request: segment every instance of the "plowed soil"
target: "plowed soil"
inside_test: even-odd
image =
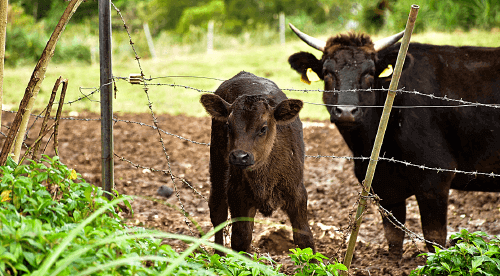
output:
[[[114,143],[115,159],[114,176],[117,190],[122,194],[143,196],[133,201],[134,216],[127,216],[127,223],[179,234],[199,236],[199,230],[178,210],[184,208],[206,233],[212,228],[207,201],[209,194],[209,147],[200,143],[210,143],[210,119],[179,116],[161,115],[156,118],[161,131],[161,139],[158,131],[152,128],[153,122],[151,114],[116,115],[117,121],[114,126]],[[355,213],[360,186],[353,172],[353,162],[343,158],[321,157],[306,157],[305,168],[305,183],[309,198],[308,205],[309,222],[314,235],[317,251],[334,260],[343,261],[348,237],[351,218]],[[350,275],[408,275],[412,269],[424,264],[424,259],[416,256],[424,251],[424,243],[406,238],[403,259],[397,261],[389,259],[380,216],[376,204],[369,204],[361,228],[351,268]],[[80,173],[87,182],[101,186],[100,121],[83,119],[98,119],[100,115],[87,113],[73,116],[73,120],[62,120],[59,132],[59,149],[61,161]],[[499,194],[489,193],[452,191],[450,198],[448,229],[450,233],[465,228],[471,231],[484,231],[491,235],[500,235],[500,205]],[[282,211],[276,211],[270,219],[258,214],[256,218],[263,223],[256,223],[252,243],[254,252],[268,254],[275,260],[283,265],[283,273],[292,274],[295,268],[288,256],[290,248],[294,248],[289,220]],[[328,122],[304,122],[304,137],[307,156],[351,156],[350,152],[336,128]],[[421,233],[419,211],[415,200],[413,196],[407,200],[407,228],[416,233]],[[173,189],[174,193],[167,198],[157,194],[158,189],[165,185]],[[177,250],[183,250],[188,246],[179,240],[167,240]],[[32,144],[38,133],[38,127],[34,126],[30,131],[27,145]],[[4,112],[2,124],[11,125],[14,115]],[[52,143],[49,143],[45,152],[49,156],[54,154]],[[175,182],[165,171],[173,172]],[[6,128],[2,126],[2,132],[7,133]],[[229,236],[225,242],[228,247]]]

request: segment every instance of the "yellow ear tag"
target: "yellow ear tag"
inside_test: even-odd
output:
[[[307,79],[307,76],[301,75],[300,81],[309,85],[312,83]]]
[[[393,72],[393,68],[391,64],[389,64],[387,68],[383,70],[381,74],[380,73],[379,78],[387,77],[391,76]]]
[[[310,85],[312,81],[313,82],[320,81],[320,79],[316,73],[310,68],[308,68],[306,72],[306,76],[301,75],[301,81],[305,83]]]
[[[311,83],[312,82],[320,81],[320,79],[316,73],[310,68],[308,68],[306,73],[307,77]]]

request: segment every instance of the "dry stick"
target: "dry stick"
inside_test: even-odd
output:
[[[47,128],[42,132],[40,134],[37,138],[34,143],[35,145],[40,143],[43,137],[46,136],[55,125],[55,123],[54,123],[49,127]],[[25,153],[21,159],[19,163],[19,164],[23,163],[23,162],[25,159],[29,154],[33,148],[33,147],[34,146],[30,147],[25,151]]]
[[[54,53],[55,47],[66,25],[76,10],[83,0],[72,0],[68,5],[55,29],[50,38],[34,70],[29,82],[15,118],[12,124],[6,139],[4,142],[0,156],[0,165],[4,165],[14,141],[15,137],[17,133],[17,140],[15,148],[15,156],[14,161],[18,162],[21,147],[32,108],[34,104],[34,101],[40,89],[41,84],[44,78],[47,67]]]
[[[65,80],[62,80],[63,85],[60,97],[60,99],[56,115],[54,130],[54,151],[57,156],[59,156],[58,145],[58,129],[63,106],[68,84],[68,79],[63,79]]]
[[[398,55],[394,71],[389,88],[388,94],[386,100],[380,122],[369,164],[363,184],[363,189],[361,193],[357,210],[354,228],[351,233],[348,246],[344,260],[344,265],[349,269],[352,260],[354,249],[362,220],[362,216],[367,204],[367,197],[371,188],[372,181],[386,129],[399,80],[406,55],[411,35],[418,12],[419,6],[417,5],[412,5],[405,31]],[[347,271],[342,274],[347,275]]]
[[[4,0],[0,1],[0,127],[1,125],[1,114],[3,99],[3,78],[4,68],[5,48],[6,36],[7,16],[8,0]]]
[[[37,156],[41,143],[42,139],[45,135],[45,131],[47,126],[47,122],[49,119],[52,110],[52,106],[54,102],[56,95],[58,89],[62,79],[61,75],[56,81],[53,88],[49,101],[46,108],[39,135],[36,142],[33,147],[32,160],[38,160],[38,156]],[[27,154],[30,151],[26,151]]]

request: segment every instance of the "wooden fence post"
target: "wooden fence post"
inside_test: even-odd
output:
[[[363,190],[360,197],[356,215],[355,224],[350,237],[348,246],[344,260],[344,265],[349,269],[352,260],[354,249],[362,219],[362,216],[366,206],[366,198],[371,188],[371,185],[384,137],[393,103],[395,97],[398,84],[400,78],[406,55],[410,39],[418,12],[419,6],[415,5],[412,5],[405,31],[398,55],[394,71],[391,80],[388,93],[379,125],[366,174],[365,179],[362,184]],[[347,272],[343,272],[343,275],[347,275]]]
[[[7,16],[8,4],[8,0],[2,0],[4,1],[0,1],[0,127],[1,125],[2,106],[3,102],[3,82],[4,68],[5,48],[6,36]]]

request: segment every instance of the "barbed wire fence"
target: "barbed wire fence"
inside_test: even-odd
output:
[[[184,215],[184,220],[192,236],[197,236],[193,231],[188,215],[179,193],[178,183],[185,185],[204,201],[208,201],[206,197],[184,178],[174,173],[171,166],[170,157],[164,143],[163,134],[198,146],[209,147],[209,143],[201,142],[164,130],[159,127],[154,107],[149,94],[149,87],[154,86],[186,89],[202,93],[212,93],[216,92],[180,84],[164,83],[160,81],[171,78],[202,78],[221,82],[226,80],[220,78],[201,76],[182,76],[178,75],[158,76],[146,78],[141,64],[139,55],[134,47],[134,43],[128,27],[119,9],[112,3],[113,7],[121,19],[129,38],[131,47],[135,56],[134,58],[140,71],[140,76],[114,76],[113,81],[107,85],[115,85],[119,82],[141,86],[148,103],[148,107],[153,121],[153,125],[133,121],[114,118],[114,123],[121,122],[128,124],[133,124],[152,129],[156,131],[162,148],[163,157],[167,164],[167,169],[150,167],[135,163],[127,158],[116,153],[113,153],[119,161],[129,163],[132,167],[145,169],[163,174],[171,179],[173,184],[178,203]],[[416,95],[442,101],[442,105],[422,106],[392,106],[396,109],[419,108],[446,108],[477,107],[500,108],[499,104],[487,104],[467,101],[462,99],[454,99],[446,96],[442,97],[423,93],[416,91],[410,91],[403,89],[397,89],[397,93],[404,93]],[[380,213],[411,239],[414,244],[418,241],[429,243],[442,248],[442,246],[431,241],[424,239],[421,234],[416,233],[397,220],[389,211],[382,207],[376,194],[371,192],[367,198],[377,207]],[[402,160],[391,158],[379,157],[378,161],[382,161],[414,167],[424,170],[430,170],[438,173],[445,172],[475,176],[500,177],[500,174],[485,172],[471,172],[448,168],[438,168],[427,166],[423,164],[415,164]],[[388,89],[366,89],[325,91],[320,89],[305,89],[283,88],[281,90],[308,93],[355,93],[360,91],[371,92],[384,92]],[[64,103],[66,105],[70,105],[79,101],[89,101],[99,103],[91,97],[100,92],[99,88],[80,88],[81,97]],[[369,161],[371,157],[356,156],[346,156],[324,155],[306,155],[307,158],[317,159],[321,158]],[[349,215],[349,222],[347,228],[335,230],[343,234],[343,244],[338,249],[338,253],[345,245],[346,237],[354,225],[352,215],[354,208]],[[62,120],[100,121],[100,119],[93,119],[66,117],[62,117]],[[30,130],[34,125],[37,119],[45,118],[41,114],[33,115],[35,120],[30,127]],[[306,104],[322,106],[338,106],[319,103],[305,102]],[[381,108],[384,106],[359,106],[363,108]],[[225,232],[227,237],[228,230],[226,226]],[[6,136],[4,133],[0,132],[1,136]],[[360,191],[358,198],[362,195]],[[29,147],[25,143],[25,148]]]

